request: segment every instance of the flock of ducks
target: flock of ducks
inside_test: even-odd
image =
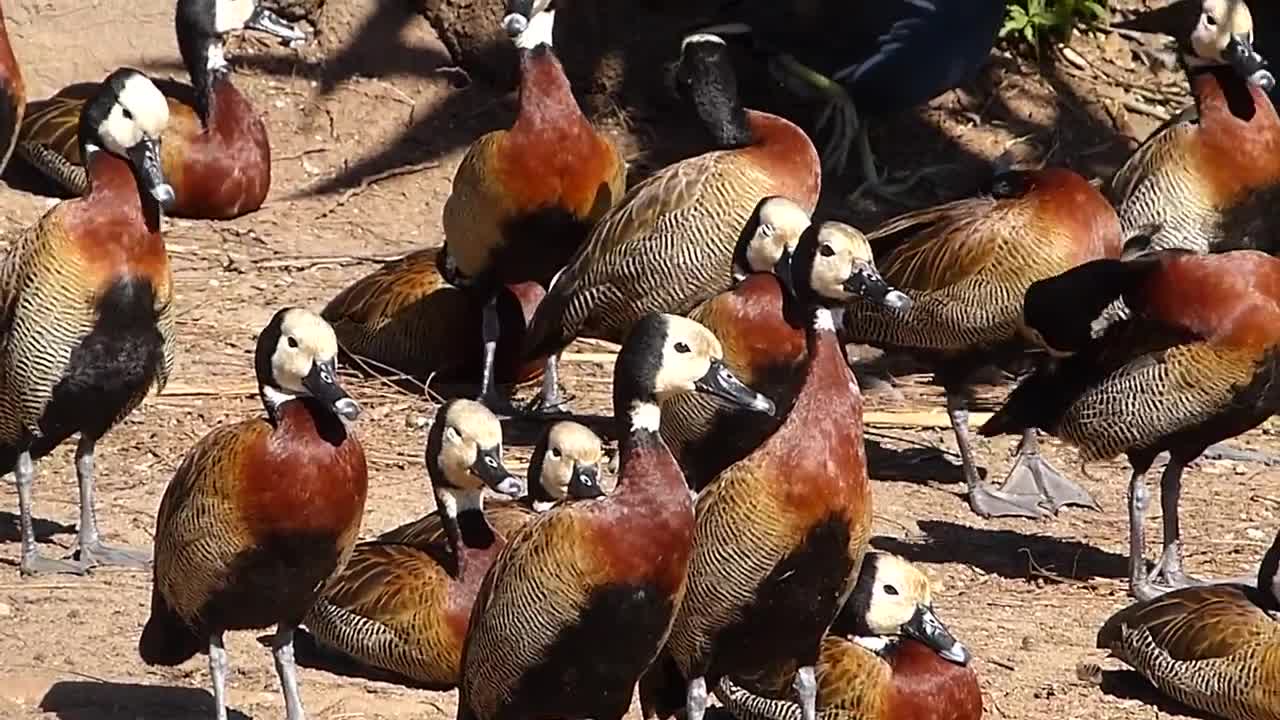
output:
[[[862,399],[843,347],[857,341],[909,353],[932,367],[944,389],[975,514],[1041,518],[1093,499],[1038,454],[1038,430],[1078,446],[1086,459],[1130,458],[1130,590],[1140,601],[1108,620],[1097,640],[1179,701],[1232,720],[1280,718],[1280,535],[1249,582],[1206,584],[1184,574],[1177,503],[1183,468],[1213,445],[1259,425],[1280,407],[1280,262],[1271,256],[1280,183],[1280,120],[1266,93],[1275,81],[1251,45],[1251,19],[1244,5],[1207,0],[1183,58],[1197,104],[1158,130],[1114,177],[1107,196],[1067,168],[1000,172],[982,194],[897,217],[866,234],[840,221],[813,222],[823,168],[807,132],[779,116],[742,107],[724,36],[701,30],[682,39],[672,80],[709,131],[709,149],[625,189],[625,161],[580,112],[553,48],[550,0],[511,1],[503,24],[520,51],[519,111],[513,127],[477,139],[460,165],[444,214],[445,245],[387,265],[338,294],[322,312],[281,308],[259,335],[254,363],[264,414],[209,433],[189,451],[163,494],[152,554],[103,544],[94,516],[94,444],[168,379],[174,363],[174,296],[161,216],[227,219],[258,209],[270,188],[270,148],[261,118],[233,84],[222,41],[227,32],[255,28],[295,42],[304,35],[251,0],[177,0],[176,30],[192,86],[160,86],[128,67],[29,106],[7,36],[0,45],[0,124],[5,147],[76,194],[12,237],[0,270],[0,468],[14,473],[19,495],[22,576],[117,565],[153,570],[152,608],[137,646],[144,662],[172,666],[207,653],[218,719],[226,718],[227,631],[277,627],[271,646],[289,720],[302,720],[293,637],[303,627],[326,653],[405,683],[460,690],[459,718],[622,718],[638,688],[645,717],[704,717],[712,693],[741,720],[979,718],[983,704],[968,652],[935,614],[928,579],[904,559],[868,550],[873,503],[862,434]],[[436,511],[359,543],[368,482],[364,450],[351,428],[361,409],[337,377],[340,355],[367,369],[480,382],[479,400],[455,399],[438,408],[424,450]],[[602,439],[569,420],[551,423],[535,448],[527,482],[506,470],[499,413],[555,416],[565,410],[556,357],[579,336],[620,342],[611,388],[620,446],[614,487],[606,483]],[[75,434],[81,512],[77,553],[69,560],[40,556],[31,525],[35,462]],[[999,488],[980,481],[968,429],[967,389],[978,369],[993,364],[1030,373],[980,433],[1022,435],[1018,460]],[[1148,572],[1143,534],[1147,470],[1162,451],[1171,454],[1162,478],[1163,555]],[[501,388],[543,378],[535,405],[518,411]]]

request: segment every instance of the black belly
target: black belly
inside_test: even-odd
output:
[[[499,720],[552,717],[618,720],[628,711],[636,682],[658,651],[674,617],[674,605],[670,597],[651,585],[619,585],[600,587],[594,592],[578,622],[562,631],[544,655],[544,661],[524,673],[509,700],[498,714]]]
[[[227,569],[225,585],[210,596],[200,611],[205,627],[211,631],[261,629],[280,623],[299,624],[317,598],[322,585],[334,572],[341,554],[336,533],[288,533],[261,538],[256,547],[239,553]]]
[[[71,435],[78,432],[94,439],[100,438],[146,395],[163,363],[164,340],[158,328],[154,289],[149,280],[138,278],[119,280],[98,302],[98,318],[93,328],[73,351],[63,375],[55,385],[50,400],[38,423],[42,436],[32,446],[33,456],[43,455]]]
[[[841,595],[850,582],[854,561],[849,552],[850,534],[848,519],[834,515],[810,529],[803,543],[779,563],[760,586],[753,601],[746,607],[741,620],[725,627],[714,638],[708,666],[700,669],[708,678],[710,687],[721,676],[726,674],[753,685],[769,684],[801,666],[815,664],[821,639],[839,609]]]

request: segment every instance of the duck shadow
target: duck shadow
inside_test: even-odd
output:
[[[937,483],[958,483],[964,481],[962,468],[949,460],[943,450],[933,447],[911,447],[903,449],[888,448],[874,440],[865,440],[869,476],[876,481],[905,482],[918,484]],[[979,475],[985,477],[985,468],[978,468]]]
[[[1026,580],[1032,577],[1058,577],[1081,580],[1092,578],[1121,579],[1127,577],[1127,557],[1080,542],[1044,535],[1030,535],[1014,531],[977,528],[941,520],[923,520],[918,523],[923,537],[908,539],[880,536],[873,539],[873,544],[877,549],[897,554],[912,562],[935,564],[959,562],[1005,578]]]
[[[1136,700],[1157,709],[1161,715],[1184,716],[1209,720],[1214,716],[1182,704],[1162,693],[1136,671],[1125,669],[1123,670],[1104,670],[1100,686],[1101,691],[1108,696],[1123,700]]]
[[[214,699],[208,691],[190,688],[122,683],[78,681],[62,681],[53,684],[40,701],[40,709],[63,720],[131,720],[142,717],[157,719],[211,716]],[[249,716],[228,707],[228,717],[234,720],[252,720]]]
[[[74,535],[77,531],[76,525],[60,523],[55,521],[33,517],[33,526],[37,543],[51,543],[53,535]],[[14,513],[0,511],[0,542],[19,542],[21,537],[19,516]]]

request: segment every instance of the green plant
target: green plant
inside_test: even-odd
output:
[[[1034,47],[1039,47],[1046,37],[1052,37],[1064,41],[1069,40],[1071,34],[1076,26],[1093,24],[1105,18],[1106,14],[1105,0],[1009,0],[1004,24],[999,33],[1000,37],[1021,40]]]

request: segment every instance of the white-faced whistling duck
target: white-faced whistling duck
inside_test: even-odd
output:
[[[562,406],[556,372],[557,354],[578,336],[620,341],[639,318],[650,312],[688,313],[699,303],[732,286],[736,242],[762,198],[775,195],[789,198],[811,213],[818,199],[821,172],[817,153],[806,133],[790,122],[775,115],[744,109],[738,96],[736,79],[724,41],[715,35],[697,34],[684,38],[676,78],[681,94],[692,104],[713,138],[714,150],[665,167],[629,191],[620,204],[603,218],[574,258],[554,282],[535,316],[525,343],[527,357],[549,356],[540,403],[546,412]]]
[[[1212,444],[1240,434],[1262,423],[1280,408],[1280,260],[1253,250],[1201,256],[1181,249],[1147,253],[1130,260],[1097,260],[1029,287],[1025,298],[1025,318],[1053,347],[1082,347],[1078,352],[1027,377],[981,430],[983,436],[1040,428],[1078,447],[1085,462],[1126,454],[1133,471],[1130,482],[1130,591],[1141,600],[1190,582],[1183,572],[1178,507],[1183,469]],[[1171,455],[1161,479],[1164,551],[1150,576],[1145,568],[1143,523],[1148,495],[1144,477],[1158,455],[1166,450]],[[1121,297],[1131,316],[1110,324],[1095,341],[1080,341],[1091,336],[1097,310]]]
[[[508,472],[502,462],[502,430],[498,418],[481,404],[467,400],[454,400],[440,407],[427,439],[426,462],[435,500],[447,538],[447,547],[409,545],[377,540],[358,544],[345,568],[329,584],[304,621],[308,631],[322,643],[370,667],[388,670],[421,685],[443,689],[457,684],[463,645],[475,595],[502,542],[486,518],[483,506],[485,488],[514,497],[524,495],[525,483]]]
[[[503,538],[513,537],[517,531],[538,514],[567,499],[587,499],[601,496],[604,492],[600,474],[600,465],[605,458],[601,439],[587,427],[571,421],[560,421],[553,424],[534,446],[528,473],[528,494],[515,502],[497,498],[486,505],[485,516],[496,533]],[[443,520],[438,510],[379,535],[378,540],[422,547],[448,541]]]
[[[493,390],[493,363],[501,331],[493,304],[497,287],[531,280],[546,288],[581,245],[596,222],[624,196],[627,166],[613,144],[593,127],[580,110],[552,46],[553,10],[535,11],[531,18],[515,8],[529,3],[511,0],[504,25],[513,36],[520,55],[519,111],[511,129],[490,132],[473,143],[455,174],[452,192],[444,208],[446,278],[461,285],[472,285],[484,301],[485,315],[482,331],[485,361],[481,397],[491,404],[499,401]]]
[[[15,147],[26,108],[26,93],[22,73],[15,57],[9,40],[2,7],[0,9],[0,173],[6,167]]]
[[[14,472],[19,498],[22,575],[44,572],[82,572],[96,565],[147,566],[146,554],[104,546],[100,540],[94,512],[94,451],[97,441],[136,408],[151,388],[164,388],[174,362],[172,277],[161,230],[161,210],[174,196],[160,169],[158,140],[169,118],[163,94],[137,70],[120,69],[108,76],[82,110],[78,127],[81,150],[88,161],[89,190],[84,197],[59,203],[35,225],[16,235],[0,267],[0,470]],[[76,465],[80,496],[78,563],[42,558],[37,552],[31,517],[34,463],[77,432]]]
[[[180,217],[228,220],[259,209],[267,195],[271,178],[270,148],[266,128],[258,112],[231,82],[231,71],[224,54],[223,37],[230,32],[248,28],[263,31],[289,41],[303,40],[305,35],[253,0],[177,0],[175,22],[179,48],[193,86],[164,83],[172,120],[162,142],[163,169],[177,196],[169,213]],[[75,124],[85,98],[97,91],[92,83],[69,86],[49,99],[32,103],[20,132],[17,151],[25,160],[70,192],[81,195],[87,185],[81,156],[75,141]]]
[[[693,503],[679,467],[659,436],[662,399],[681,392],[709,392],[758,411],[773,412],[773,403],[741,383],[721,362],[722,350],[714,334],[694,321],[679,316],[652,314],[637,322],[619,353],[614,372],[614,410],[621,434],[619,482],[608,496],[557,506],[534,519],[500,552],[480,592],[464,652],[459,717],[486,720],[513,717],[620,720],[629,708],[637,680],[659,652],[684,595],[694,528]]]
[[[848,340],[904,351],[929,364],[946,393],[947,410],[957,441],[971,508],[980,515],[1042,517],[1067,505],[1096,506],[1087,491],[1055,471],[1039,453],[1035,430],[1029,427],[1023,436],[1019,457],[1003,486],[995,490],[982,482],[975,464],[968,424],[968,386],[974,373],[988,364],[1007,365],[1023,360],[1032,346],[1022,325],[1023,294],[1034,281],[1050,277],[1095,258],[1119,257],[1122,245],[1116,214],[1104,197],[1082,177],[1067,169],[1053,168],[1036,171],[1003,172],[994,177],[989,194],[959,200],[892,218],[867,236],[885,280],[914,299],[910,311],[895,311],[874,303],[854,303],[846,312],[844,326]]]
[[[1280,252],[1275,243],[1277,226],[1274,209],[1280,198],[1280,117],[1265,91],[1276,82],[1252,48],[1253,24],[1247,5],[1233,0],[1203,0],[1203,12],[1182,56],[1196,105],[1149,136],[1112,179],[1110,194],[1118,209],[1124,236],[1147,234],[1151,249],[1181,247],[1201,252],[1248,248]]]
[[[906,296],[886,285],[872,263],[872,252],[861,233],[842,223],[828,222],[806,228],[794,253],[791,286],[805,312],[806,361],[782,424],[754,451],[719,474],[697,497],[694,543],[686,597],[677,614],[667,648],[687,682],[686,709],[690,720],[701,720],[706,708],[707,690],[728,675],[755,688],[783,677],[793,682],[808,720],[812,720],[815,694],[814,669],[822,637],[854,585],[871,532],[872,502],[862,434],[862,399],[837,336],[833,311],[857,296],[899,307],[910,303]]]
[[[286,308],[276,313],[258,339],[254,362],[266,416],[214,429],[189,451],[163,495],[156,523],[152,611],[139,640],[139,654],[148,665],[178,665],[200,652],[208,652],[217,719],[225,720],[228,659],[223,640],[224,631],[277,627],[271,646],[289,720],[303,720],[293,652],[293,633],[331,578],[344,566],[354,547],[366,500],[367,474],[364,450],[346,424],[359,414],[359,408],[338,383],[336,365],[338,346],[332,329],[317,315],[304,309]]]
[[[747,231],[741,236],[734,260],[735,276],[742,278],[734,287],[703,302],[687,315],[707,327],[722,341],[725,365],[744,381],[776,401],[792,392],[795,378],[805,356],[805,320],[785,284],[790,282],[790,257],[803,230],[809,225],[809,213],[789,199],[774,196],[761,200]],[[723,469],[745,457],[776,429],[782,418],[745,412],[716,398],[700,394],[682,394],[669,399],[663,406],[662,436],[679,462],[692,490],[700,490]]]
[[[952,636],[933,609],[932,592],[928,580],[920,570],[897,556],[871,551],[864,559],[858,581],[844,611],[856,615],[857,622],[848,637],[832,633],[824,636],[817,671],[817,717],[823,720],[980,720],[983,708],[982,696],[968,650]],[[726,676],[717,688],[717,695],[738,720],[802,720],[802,709],[790,699],[768,697],[749,691]]]
[[[481,333],[483,302],[467,290],[450,285],[438,270],[440,248],[416,251],[383,266],[344,289],[327,304],[321,314],[332,325],[350,365],[374,374],[401,375],[447,383],[480,382],[483,362]],[[495,382],[516,384],[533,381],[542,373],[543,361],[539,357],[526,362],[519,360],[526,326],[545,293],[540,284],[527,282],[498,287],[493,307],[501,331],[494,371]]]
[[[1178,589],[1154,599],[1132,605],[1111,617],[1099,631],[1097,644],[1136,669],[1156,687],[1183,704],[1228,720],[1254,720],[1280,718],[1280,534],[1261,563],[1256,587],[1240,584],[1219,584]]]

